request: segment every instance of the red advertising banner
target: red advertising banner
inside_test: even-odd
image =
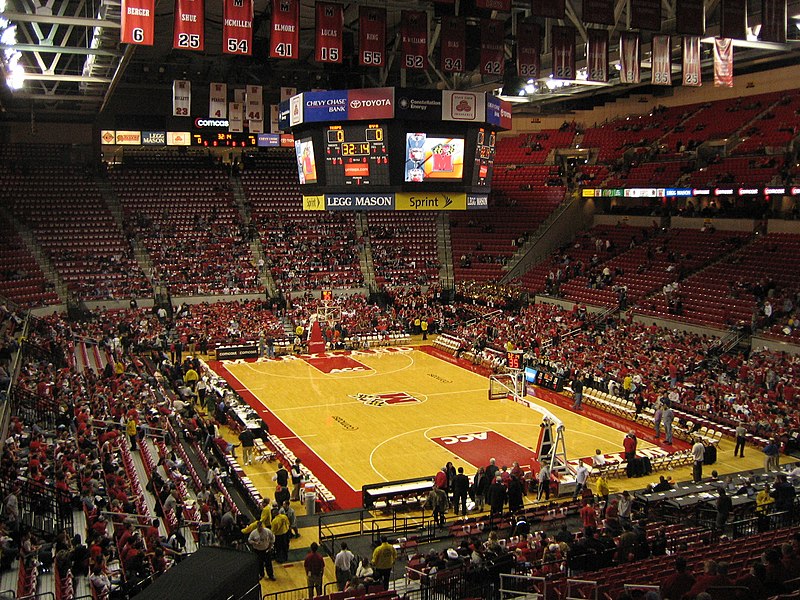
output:
[[[476,7],[480,9],[490,10],[494,10],[502,12],[511,12],[511,0],[476,0]]]
[[[661,31],[661,0],[630,0],[631,20],[630,27],[636,29],[643,29],[653,31]]]
[[[760,40],[769,42],[786,43],[787,35],[787,0],[762,0],[761,7],[761,21]]]
[[[722,0],[720,6],[720,30],[719,37],[724,38],[740,39],[742,40],[746,39],[747,15],[747,0]]]
[[[140,45],[148,45],[152,46],[154,42],[154,22],[155,18],[154,9],[155,0],[123,0],[121,10],[121,43]]]
[[[386,12],[385,8],[359,6],[359,66],[383,67],[386,63],[385,47],[386,43]]]
[[[401,11],[401,68],[416,70],[425,70],[428,65],[428,47],[427,43],[428,29],[428,14],[423,11]]]
[[[253,10],[253,0],[223,0],[223,53],[227,54],[252,55],[252,32]]]
[[[575,64],[575,35],[576,31],[573,27],[565,26],[557,26],[553,25],[551,31],[551,46],[553,69],[553,77],[557,79],[565,79],[570,80],[575,79],[576,75]]]
[[[541,52],[541,29],[537,23],[521,22],[517,26],[517,72],[519,77],[538,79],[540,75],[541,60],[540,56]]]
[[[682,34],[698,36],[703,36],[705,32],[705,4],[704,0],[676,0],[676,31]]]
[[[587,29],[587,80],[599,82],[608,82],[609,49],[609,38],[607,29]]]
[[[272,0],[272,24],[270,40],[270,58],[287,59],[299,59],[299,0]]]
[[[440,38],[440,67],[443,72],[452,73],[461,73],[465,72],[466,60],[466,22],[463,17],[451,16],[443,16],[442,20]]]
[[[628,84],[640,83],[641,78],[640,59],[641,43],[640,34],[633,32],[621,32],[620,37],[620,82]]]
[[[481,19],[480,62],[480,72],[484,75],[497,75],[502,76],[504,72],[505,57],[504,52],[504,21],[496,19]]]
[[[347,116],[348,120],[361,120],[390,119],[394,118],[394,88],[389,87],[387,88],[376,88],[358,89],[350,90],[347,95],[348,101],[348,112]]]
[[[652,58],[651,77],[651,83],[655,85],[672,85],[671,37],[668,35],[653,35],[651,45]]]
[[[611,26],[615,25],[614,12],[614,0],[583,0],[582,5],[582,18],[583,22],[602,24]]]
[[[174,9],[174,24],[173,49],[179,49],[204,51],[204,0],[175,0]]]
[[[565,19],[565,0],[530,0],[531,10],[532,15],[545,18],[561,19]]]
[[[714,87],[733,87],[733,46],[731,38],[715,38],[714,51]]]
[[[315,61],[323,63],[342,63],[343,41],[343,22],[344,14],[342,5],[324,2],[316,3],[315,40]]]
[[[698,87],[702,85],[701,74],[700,49],[700,36],[685,36],[683,39],[683,75],[682,80],[684,86],[689,86]]]

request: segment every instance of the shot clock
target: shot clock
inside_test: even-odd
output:
[[[335,186],[390,185],[390,171],[386,127],[380,124],[344,124],[328,126],[325,130],[325,166],[328,185]]]

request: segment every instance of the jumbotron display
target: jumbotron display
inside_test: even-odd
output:
[[[461,210],[486,208],[491,182],[497,132],[511,127],[510,106],[496,97],[480,92],[465,92],[377,88],[373,89],[311,92],[296,95],[281,105],[281,128],[290,127],[297,143],[298,174],[305,210]]]

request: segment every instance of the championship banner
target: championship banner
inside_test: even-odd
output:
[[[191,83],[187,80],[173,80],[173,116],[189,116],[191,113]]]
[[[671,59],[671,39],[669,35],[653,35],[651,45],[652,58],[651,75],[651,83],[655,85],[672,85],[671,74],[672,70]]]
[[[504,21],[497,19],[481,19],[480,24],[481,28],[480,51],[480,73],[483,75],[495,75],[502,76],[504,72],[505,57],[504,52]]]
[[[681,34],[699,36],[703,36],[705,32],[705,4],[704,0],[676,0],[676,31]]]
[[[385,8],[359,6],[359,66],[383,67],[386,63],[385,49],[386,43],[386,12]]]
[[[553,25],[551,31],[551,46],[553,69],[553,77],[557,79],[565,79],[570,80],[575,79],[575,28],[567,26],[559,26]]]
[[[587,80],[591,81],[604,82],[608,82],[609,46],[609,41],[608,30],[604,29],[587,29],[587,47],[586,51],[587,61]]]
[[[720,29],[719,38],[725,38],[738,39],[742,40],[746,39],[747,19],[747,0],[722,0],[720,6]]]
[[[614,9],[614,0],[583,0],[582,5],[582,21],[585,23],[593,23],[611,26],[615,26]]]
[[[511,0],[476,0],[476,6],[478,9],[489,10],[494,10],[502,12],[511,12]]]
[[[299,0],[272,0],[272,23],[270,41],[270,58],[287,59],[295,60],[299,58]]]
[[[761,24],[760,37],[761,41],[781,43],[786,43],[787,35],[787,0],[762,0],[761,5]]]
[[[731,38],[715,38],[714,49],[714,87],[733,87],[733,46]]]
[[[661,0],[630,0],[631,20],[630,27],[634,29],[643,29],[653,31],[661,31]]]
[[[428,65],[428,48],[427,44],[428,30],[428,14],[423,11],[405,11],[401,12],[401,25],[400,29],[401,39],[401,69],[424,70]]]
[[[140,45],[148,45],[152,46],[154,42],[155,0],[123,0],[121,10],[121,43]]]
[[[700,40],[700,36],[685,36],[683,39],[683,65],[682,69],[683,73],[682,81],[684,86],[692,86],[697,87],[701,86]]]
[[[173,49],[179,49],[204,51],[204,0],[175,0],[174,11],[174,24]]]
[[[208,116],[212,118],[225,119],[227,118],[227,84],[223,83],[215,83],[211,82],[209,89],[209,111]]]
[[[252,52],[252,32],[253,10],[253,0],[223,0],[223,53],[250,56]]]
[[[248,85],[246,88],[246,119],[249,121],[260,121],[263,123],[264,114],[263,103],[263,95],[262,86],[254,85]],[[252,122],[251,124],[251,134],[252,132]]]
[[[517,24],[517,72],[519,77],[538,79],[540,75],[541,59],[540,61],[541,47],[541,30],[538,24],[527,22],[522,22]]]
[[[640,34],[633,32],[621,32],[620,37],[620,82],[627,84],[639,84],[641,79],[640,66],[640,53],[641,47]]]
[[[321,2],[316,4],[315,39],[315,61],[322,63],[334,63],[341,64],[343,59],[343,5]]]
[[[530,0],[531,12],[533,16],[556,19],[565,19],[565,0]]]
[[[243,105],[236,102],[231,102],[228,109],[229,117],[229,132],[234,133],[239,133],[243,132]]]
[[[466,23],[464,17],[452,16],[443,16],[442,19],[440,37],[440,67],[443,72],[450,73],[461,73],[465,72],[466,55]]]

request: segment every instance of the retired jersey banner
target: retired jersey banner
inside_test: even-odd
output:
[[[661,0],[630,0],[631,21],[630,27],[636,29],[643,29],[653,31],[661,31]]]
[[[541,58],[541,30],[538,24],[527,22],[520,22],[517,26],[517,72],[519,77],[538,79],[540,76]]]
[[[427,43],[428,31],[428,16],[426,11],[401,11],[401,25],[400,29],[401,39],[401,69],[425,70],[428,65],[428,47]]]
[[[174,11],[174,24],[173,49],[179,49],[204,51],[204,0],[175,0]]]
[[[639,83],[641,79],[640,68],[640,51],[641,47],[640,34],[633,32],[621,32],[620,37],[620,82],[628,84]]]
[[[731,38],[715,38],[714,49],[714,87],[733,87],[733,46]]]
[[[604,29],[587,29],[587,46],[586,50],[587,62],[587,80],[599,82],[608,82],[609,49],[609,41],[608,30]]]
[[[223,0],[223,52],[227,54],[252,55],[252,32],[253,10],[253,0]]]
[[[236,102],[230,102],[228,110],[229,116],[228,120],[229,122],[229,132],[234,133],[239,133],[243,132],[243,104]]]
[[[299,55],[299,0],[272,0],[272,24],[270,40],[270,58],[287,59],[298,59]]]
[[[676,0],[676,31],[681,34],[703,36],[705,32],[705,0]]]
[[[684,86],[691,86],[698,87],[702,85],[701,76],[700,47],[700,36],[685,36],[683,39],[683,74],[682,81]]]
[[[652,60],[651,73],[651,83],[655,85],[672,85],[671,73],[672,71],[671,54],[671,37],[668,35],[653,35],[651,45]]]
[[[386,43],[386,10],[383,8],[360,6],[359,11],[359,66],[383,67],[386,63],[385,47]]]
[[[553,25],[551,29],[551,47],[552,57],[553,77],[557,79],[565,79],[570,80],[575,79],[576,74],[575,67],[575,28],[567,26],[559,26]]]
[[[121,43],[141,45],[153,45],[154,42],[155,0],[123,0],[121,10]]]
[[[582,15],[582,21],[584,22],[600,24],[612,26],[615,25],[614,10],[614,0],[583,0],[582,5],[583,10]]]
[[[720,38],[729,38],[742,40],[746,39],[747,20],[747,0],[722,0],[720,6]]]
[[[187,80],[173,80],[173,116],[189,116],[191,113],[191,83]]]
[[[489,10],[494,10],[502,12],[511,12],[511,0],[476,0],[476,7],[480,9]]]
[[[343,59],[343,22],[344,14],[342,5],[324,2],[316,3],[315,40],[315,61],[323,63],[334,63],[341,64]]]
[[[505,25],[504,21],[497,19],[481,19],[480,60],[480,73],[483,75],[495,75],[502,76],[504,72],[505,57],[504,50],[504,31]]]
[[[781,43],[786,43],[787,35],[787,0],[762,0],[761,5],[761,24],[760,37],[761,41]]]
[[[531,10],[532,15],[545,18],[561,19],[565,19],[565,0],[530,0]]]
[[[209,117],[214,118],[223,119],[227,119],[227,84],[223,83],[217,83],[211,82],[209,90]]]
[[[442,19],[440,37],[440,67],[443,72],[450,73],[461,73],[465,72],[466,54],[466,23],[464,17],[452,16],[443,16]]]
[[[263,99],[263,93],[262,86],[254,85],[248,85],[246,88],[246,101],[245,105],[246,119],[249,121],[263,121],[264,116]]]

